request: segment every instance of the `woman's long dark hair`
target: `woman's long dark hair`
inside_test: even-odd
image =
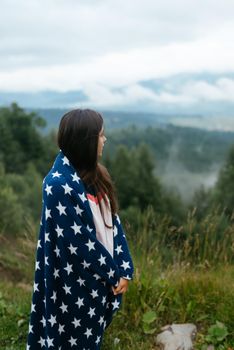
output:
[[[66,156],[77,171],[84,183],[88,186],[93,186],[96,193],[97,193],[98,197],[103,196],[106,201],[105,194],[107,195],[110,201],[112,215],[118,212],[118,205],[114,186],[110,176],[106,168],[98,162],[98,144],[99,134],[103,126],[103,119],[100,113],[89,109],[75,109],[65,114],[62,118],[60,122],[57,139],[58,145],[62,152]]]

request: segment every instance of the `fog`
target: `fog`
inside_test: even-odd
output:
[[[161,182],[167,189],[177,191],[180,195],[184,202],[189,202],[193,197],[195,192],[202,187],[208,189],[214,186],[218,178],[219,172],[223,164],[224,163],[213,163],[208,171],[199,171],[198,168],[196,172],[189,171],[182,163],[179,156],[178,147],[176,143],[174,143],[169,152],[170,156],[163,167],[159,167],[156,171],[156,175],[159,176]]]
[[[189,202],[192,198],[196,190],[197,190],[203,186],[207,189],[213,187],[218,177],[219,171],[221,167],[221,164],[213,166],[208,172],[198,173],[194,173],[187,170],[182,164],[169,162],[167,165],[165,171],[159,174],[161,182],[164,185],[168,188],[175,189],[178,191],[182,198],[185,202]]]

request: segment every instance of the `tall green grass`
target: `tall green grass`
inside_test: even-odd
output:
[[[214,266],[234,263],[234,224],[233,220],[227,218],[225,214],[217,209],[198,220],[196,216],[196,209],[188,213],[187,217],[184,223],[178,227],[173,224],[169,216],[161,216],[156,213],[151,206],[144,213],[132,208],[124,215],[128,233],[133,246],[134,252],[139,259],[145,261],[149,256],[158,262],[160,268],[165,268],[170,265],[183,264]]]

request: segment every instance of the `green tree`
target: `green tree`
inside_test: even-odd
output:
[[[126,209],[130,205],[138,205],[138,199],[135,193],[135,183],[136,171],[135,160],[132,156],[131,152],[127,148],[126,146],[120,145],[117,150],[114,158],[112,162],[109,161],[110,171],[114,180],[117,190],[120,207],[122,209]]]
[[[0,162],[0,209],[1,213],[0,224],[0,232],[8,235],[15,234],[21,234],[25,227],[26,221],[39,221],[42,205],[42,195],[41,193],[42,177],[35,168],[34,164],[29,163],[25,172],[25,174],[19,174],[13,173],[5,174],[4,167]]]
[[[24,212],[22,206],[21,206],[17,196],[10,187],[5,187],[0,189],[0,208],[1,212],[0,221],[0,232],[2,233],[13,234],[19,233],[22,229],[24,222]]]
[[[162,195],[162,189],[158,178],[154,175],[155,165],[154,159],[148,146],[142,143],[133,151],[133,158],[135,158],[136,166],[135,186],[134,186],[138,200],[138,203],[141,210],[144,210],[147,206],[152,205],[154,209],[160,212],[163,211],[164,205]]]
[[[45,120],[34,113],[27,113],[14,102],[9,108],[0,108],[0,132],[1,136],[0,141],[0,159],[4,164],[7,173],[11,172],[16,173],[22,173],[25,171],[27,162],[33,162],[38,169],[42,171],[41,159],[48,153],[47,145],[40,131],[41,128],[45,126]]]
[[[221,170],[219,176],[217,183],[214,190],[213,196],[213,200],[217,205],[221,206],[221,209],[226,208],[228,213],[233,213],[234,207],[234,145],[230,150],[225,164]]]
[[[160,183],[154,173],[155,166],[153,157],[148,147],[144,144],[140,144],[139,146],[131,150],[130,150],[124,145],[119,146],[112,161],[108,158],[108,165],[116,185],[121,209],[125,209],[131,206],[140,208],[142,210],[146,209],[150,204],[158,211],[163,211],[164,205],[162,197],[162,191]]]
[[[201,187],[195,191],[193,198],[189,207],[190,207],[190,210],[194,210],[195,208],[196,213],[196,217],[199,221],[200,220],[203,218],[211,211],[212,207],[212,191],[211,189],[207,189],[203,186],[199,186]]]

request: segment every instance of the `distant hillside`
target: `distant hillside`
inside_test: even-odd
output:
[[[179,165],[181,162],[185,169],[191,172],[206,172],[212,165],[219,163],[223,163],[226,157],[228,149],[234,144],[234,132],[214,131],[210,131],[186,127],[179,127],[169,124],[162,127],[155,127],[149,126],[145,128],[140,128],[133,126],[119,130],[113,130],[107,133],[107,142],[105,146],[105,151],[111,154],[113,154],[118,145],[126,145],[129,149],[141,143],[147,144],[150,148],[160,166],[164,168],[168,161],[173,159]]]
[[[173,120],[181,119],[191,118],[203,118],[198,115],[191,116],[179,115],[174,114],[174,115],[159,113],[136,112],[108,111],[100,111],[104,117],[105,126],[107,130],[118,129],[125,128],[131,125],[134,125],[140,128],[150,126],[162,127],[170,123],[173,123]],[[61,109],[27,109],[25,110],[36,112],[46,120],[47,124],[45,131],[47,132],[52,129],[56,129],[58,127],[61,117],[70,109]]]
[[[106,142],[104,155],[111,158],[119,145],[126,145],[128,149],[134,147],[143,142],[149,146],[155,159],[156,168],[156,172],[162,182],[169,188],[176,188],[185,200],[191,199],[195,191],[202,186],[206,188],[212,187],[215,183],[218,177],[219,172],[225,161],[230,148],[234,145],[234,132],[214,131],[210,131],[186,127],[179,127],[172,125],[166,125],[163,127],[151,127],[141,128],[131,127],[121,130],[113,130],[108,133]]]
[[[234,117],[226,114],[221,115],[211,114],[195,114],[171,113],[157,113],[143,112],[104,110],[106,111],[98,110],[103,114],[106,128],[108,130],[124,128],[129,126],[134,125],[140,128],[150,126],[162,127],[169,124],[185,127],[200,128],[198,129],[225,131],[234,131]],[[46,132],[52,129],[56,129],[63,114],[71,109],[54,108],[50,109],[28,109],[25,110],[36,112],[46,120],[47,124],[45,131]]]
[[[234,142],[234,132],[230,131],[214,130],[205,129],[187,126],[177,126],[172,123],[174,119],[178,118],[188,120],[192,117],[165,115],[161,114],[106,111],[103,113],[106,132],[108,139],[106,146],[106,152],[113,153],[119,144],[123,144],[131,148],[143,142],[150,146],[157,160],[160,164],[160,168],[165,168],[169,160],[176,160],[177,165],[181,163],[185,169],[191,172],[205,172],[211,167],[224,161],[228,150]],[[39,109],[35,110],[29,110],[36,112],[46,120],[47,125],[44,132],[48,132],[53,129],[57,130],[61,117],[68,111],[64,109]],[[200,116],[194,116],[194,118],[200,119],[200,125],[204,117]]]
[[[155,161],[155,171],[160,178],[160,181],[166,184],[168,188],[172,187],[178,189],[185,199],[191,197],[196,189],[203,185],[207,187],[213,186],[217,180],[218,174],[227,156],[229,149],[234,143],[234,132],[216,131],[203,130],[202,128],[182,127],[176,126],[172,124],[173,116],[160,114],[120,112],[106,111],[104,113],[107,141],[105,145],[104,157],[111,159],[120,145],[125,145],[128,150],[142,143],[148,144]],[[36,112],[46,120],[47,126],[43,132],[46,133],[53,129],[57,129],[62,115],[67,111],[63,109],[39,109],[32,111]],[[5,130],[5,125],[9,119],[8,113],[10,113],[13,121],[17,126],[14,130],[21,139],[20,128],[13,118],[22,116],[22,110],[16,105],[12,105],[9,111],[3,108],[1,111],[3,125],[1,130]],[[57,147],[54,143],[54,139],[46,137],[47,146],[46,144],[47,153],[52,152],[53,154],[57,152]],[[19,156],[18,146],[14,146],[14,149],[17,154],[13,162],[9,161],[10,166],[15,166],[15,159],[24,167],[24,163]],[[9,149],[6,145],[9,141],[9,137],[8,133],[2,133],[2,149],[6,147],[8,155]],[[27,144],[25,140],[30,141],[26,134],[23,130],[22,135],[24,147]],[[38,146],[39,142],[35,142],[34,136],[31,141]],[[181,116],[182,119],[189,120],[188,116]],[[201,125],[204,118],[200,116]],[[11,135],[13,141],[16,137]]]
[[[156,172],[159,176],[162,182],[168,187],[176,188],[185,199],[190,199],[196,190],[202,186],[208,188],[214,185],[218,177],[219,172],[225,160],[230,148],[234,143],[234,132],[222,130],[226,126],[217,120],[218,126],[221,125],[221,129],[211,122],[210,118],[197,115],[191,116],[181,116],[161,114],[105,111],[104,116],[106,132],[108,140],[105,147],[104,156],[112,157],[120,144],[125,145],[129,148],[135,147],[140,143],[145,143],[151,148],[156,164]],[[45,131],[46,133],[53,129],[57,129],[60,120],[66,109],[39,109],[35,111],[46,120],[47,124]],[[191,127],[194,121],[198,127]],[[181,126],[173,124],[177,121]]]

